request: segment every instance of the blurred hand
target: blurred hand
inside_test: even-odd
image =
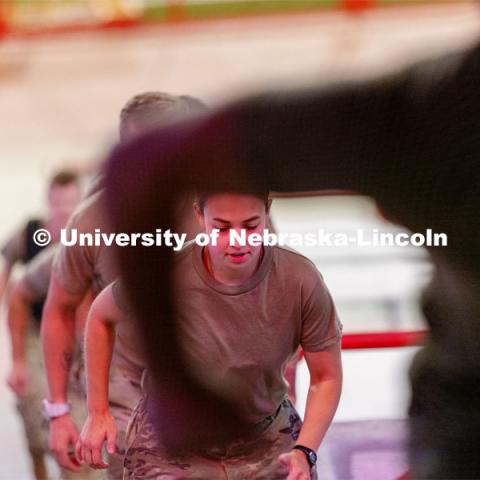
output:
[[[102,449],[105,442],[109,454],[115,453],[116,433],[115,421],[108,411],[103,414],[96,414],[88,416],[76,446],[76,454],[79,461],[86,463],[91,467],[97,469],[103,469],[108,467],[107,463],[103,462],[102,455]]]
[[[50,420],[49,447],[60,466],[68,470],[76,472],[80,470],[80,462],[75,458],[74,449],[79,437],[78,430],[68,413]]]
[[[288,469],[288,475],[287,480],[311,480],[311,468],[304,453],[298,450],[292,450],[290,453],[283,454],[278,457],[279,463]]]
[[[10,372],[7,378],[7,383],[13,392],[18,396],[22,396],[26,395],[28,389],[29,375],[28,369],[25,363],[14,363]]]

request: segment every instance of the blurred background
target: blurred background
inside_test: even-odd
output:
[[[88,175],[93,172],[117,139],[118,114],[128,97],[150,89],[197,96],[213,107],[242,95],[266,89],[284,89],[353,78],[367,78],[402,67],[416,60],[461,48],[477,40],[480,29],[480,9],[476,2],[393,0],[244,1],[68,0],[0,0],[0,244],[28,218],[43,212],[47,179],[60,167],[74,167]],[[332,480],[360,479],[381,480],[397,479],[408,470],[405,456],[406,416],[409,395],[407,369],[417,347],[406,346],[393,348],[360,348],[344,350],[344,392],[337,415],[320,453],[320,478]],[[422,287],[428,282],[432,270],[426,252],[420,247],[348,247],[299,248],[316,263],[333,295],[346,333],[416,331],[425,329],[418,302]],[[272,213],[279,232],[315,232],[320,228],[332,232],[352,232],[358,229],[398,232],[403,228],[386,223],[370,199],[357,196],[327,196],[323,197],[276,200]],[[2,306],[0,328],[0,479],[30,479],[28,460],[13,397],[3,381],[10,365],[10,349]],[[298,407],[303,412],[309,375],[302,362],[298,371]]]

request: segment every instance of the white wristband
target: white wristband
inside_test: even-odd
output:
[[[65,402],[59,403],[51,403],[48,399],[44,399],[43,402],[42,415],[47,419],[52,419],[66,414],[70,412],[70,404]]]

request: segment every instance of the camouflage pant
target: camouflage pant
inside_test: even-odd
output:
[[[30,452],[35,455],[42,455],[48,453],[48,423],[41,414],[41,405],[42,399],[46,397],[47,385],[44,369],[39,334],[32,325],[27,332],[25,343],[25,351],[28,370],[28,387],[25,395],[17,397],[16,402],[17,409],[22,419],[25,435]]]
[[[26,358],[29,374],[28,390],[25,396],[17,397],[17,409],[21,417],[30,454],[41,456],[49,453],[48,446],[48,423],[41,413],[42,399],[47,397],[47,384],[43,361],[40,337],[37,325],[30,325],[26,337]],[[72,408],[71,414],[77,425],[82,425],[86,416],[85,399],[82,388],[76,381],[79,356],[76,356],[72,376],[69,383],[69,397]],[[78,474],[65,470],[61,471],[61,479],[71,479],[92,480],[101,478],[100,473],[85,466]]]
[[[123,476],[125,449],[125,440],[127,428],[129,422],[134,408],[140,400],[142,393],[140,385],[141,377],[143,370],[129,361],[126,357],[121,355],[116,348],[113,353],[110,370],[109,385],[109,406],[110,412],[115,421],[116,431],[116,450],[114,454],[107,454],[105,459],[109,466],[103,476],[110,480],[122,480]],[[84,367],[77,371],[76,376],[81,384],[83,392],[86,392],[85,377]]]
[[[274,414],[268,417],[261,423],[258,436],[235,442],[221,449],[211,449],[206,455],[178,457],[167,456],[156,434],[155,429],[148,418],[146,405],[148,401],[143,397],[135,410],[127,434],[127,449],[125,460],[124,480],[156,479],[163,480],[285,480],[287,475],[278,462],[278,456],[291,450],[295,443],[302,425],[301,419],[289,400],[285,399]],[[313,480],[317,478],[315,468],[310,475]]]
[[[125,357],[118,353],[118,351],[114,351],[112,359],[109,383],[109,398],[110,412],[115,420],[117,433],[116,444],[116,452],[112,455],[108,455],[108,462],[109,466],[106,473],[109,480],[122,480],[123,474],[125,451],[125,439],[128,425],[134,408],[138,403],[142,395],[140,384],[142,370],[128,361]]]

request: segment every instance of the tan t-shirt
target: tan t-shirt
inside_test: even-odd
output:
[[[176,255],[175,266],[175,288],[177,301],[179,336],[184,353],[191,368],[206,384],[228,383],[237,391],[245,412],[254,423],[273,413],[287,392],[287,385],[283,375],[285,365],[301,345],[306,352],[321,351],[339,342],[341,337],[341,326],[331,297],[320,274],[311,261],[293,250],[280,247],[266,247],[262,262],[254,275],[244,284],[237,286],[227,286],[216,281],[205,269],[201,254],[202,248],[192,242]],[[118,306],[126,312],[125,319],[117,326],[117,347],[137,364],[145,364],[141,341],[136,331],[135,320],[126,304],[122,285],[116,282],[113,286],[113,295]]]
[[[6,242],[2,247],[0,252],[4,258],[9,268],[12,268],[17,262],[22,263],[27,262],[27,234],[28,224],[14,232],[14,233]],[[40,221],[37,228],[45,228],[41,221]]]
[[[1,251],[2,254],[10,268],[17,262],[24,262],[26,257],[26,229],[22,228],[14,233],[8,240],[2,248]]]
[[[117,277],[115,265],[112,256],[112,252],[108,252],[109,247],[102,244],[98,245],[82,245],[67,246],[62,244],[54,261],[53,268],[55,277],[68,292],[76,294],[85,293],[90,286],[96,295]],[[102,201],[104,193],[101,191],[90,196],[83,201],[72,216],[67,225],[67,241],[71,239],[72,230],[76,229],[78,236],[81,232],[94,234],[96,228],[105,233],[110,231],[104,218]]]
[[[34,295],[37,300],[42,300],[46,298],[48,291],[49,284],[51,276],[52,266],[55,256],[59,248],[59,244],[54,244],[43,250],[37,255],[27,264],[23,277],[25,282]]]
[[[107,246],[103,244],[98,245],[70,246],[61,245],[59,252],[54,262],[53,272],[55,276],[65,290],[71,293],[83,293],[91,286],[95,296],[117,277],[117,268],[113,252],[114,247]],[[76,229],[78,236],[81,232],[95,234],[96,229],[102,233],[108,233],[112,231],[105,219],[103,201],[104,191],[101,190],[84,199],[71,218],[67,226],[67,242],[71,239],[71,230]],[[179,204],[177,217],[181,219],[177,232],[182,233],[187,233],[187,239],[193,238],[199,231],[199,226],[194,217],[191,200],[185,199]]]

